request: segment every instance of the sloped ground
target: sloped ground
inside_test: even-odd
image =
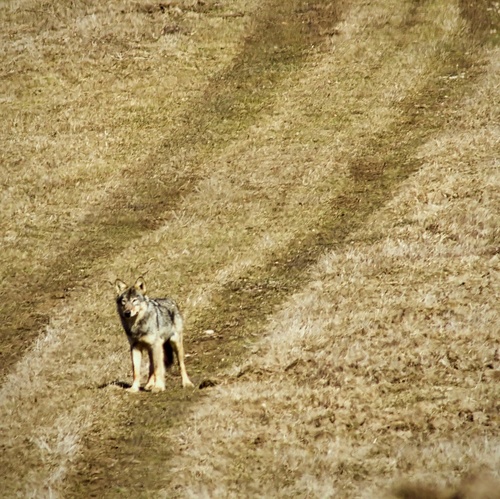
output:
[[[401,480],[400,497],[449,497],[460,487],[460,497],[490,497],[498,490],[484,478],[500,469],[499,441],[498,196],[499,173],[498,82],[498,4],[489,1],[305,2],[50,3],[29,1],[10,2],[4,12],[2,175],[3,297],[1,410],[3,490],[7,496],[157,496],[372,497],[383,494]],[[187,317],[188,370],[196,383],[218,387],[182,392],[175,372],[166,394],[130,396],[121,389],[130,377],[126,344],[113,311],[113,278],[131,279],[144,272],[151,291],[178,297]]]

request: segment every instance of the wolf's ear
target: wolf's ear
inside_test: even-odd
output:
[[[143,277],[141,275],[136,281],[134,287],[138,290],[143,294],[147,293],[146,292],[146,285]]]
[[[115,287],[117,294],[117,295],[121,295],[128,287],[128,285],[119,279],[118,278],[115,282]]]

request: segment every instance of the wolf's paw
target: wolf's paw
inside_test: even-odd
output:
[[[184,379],[182,382],[182,387],[185,388],[189,388],[187,387],[194,388],[194,386],[192,382],[188,379]]]
[[[126,389],[127,392],[132,393],[138,393],[139,391],[139,387],[137,386],[132,385],[132,386]]]
[[[165,385],[155,385],[151,387],[151,392],[153,393],[157,393],[165,391]]]

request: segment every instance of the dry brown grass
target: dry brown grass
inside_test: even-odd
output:
[[[130,210],[139,178],[155,167],[155,178],[171,173],[184,158],[164,158],[162,149],[166,139],[178,131],[180,116],[186,115],[186,106],[199,97],[209,77],[225,66],[236,48],[246,18],[232,18],[229,23],[219,16],[204,16],[190,10],[144,13],[137,2],[124,2],[104,5],[100,2],[81,2],[50,4],[40,2],[12,2],[2,13],[3,34],[2,123],[2,231],[3,235],[2,278],[6,289],[15,290],[15,305],[2,302],[9,316],[17,312],[17,319],[5,325],[2,335],[11,338],[26,337],[31,340],[39,325],[46,321],[55,293],[63,297],[83,278],[89,275],[88,267],[118,248],[109,243],[113,236],[134,237],[142,230],[134,227],[133,211],[125,221],[119,220],[120,211]],[[163,24],[172,22],[184,23],[189,33],[159,36]],[[142,202],[146,223],[152,224],[161,214],[153,212]],[[16,351],[9,350],[1,359],[6,367],[16,356]],[[204,52],[203,64],[199,68],[196,60],[201,44]],[[223,23],[225,28],[216,39],[212,34]],[[115,207],[117,197],[126,200],[123,206]],[[109,236],[99,240],[99,231]],[[38,311],[29,310],[34,301]],[[75,254],[78,259],[78,268],[74,268]],[[122,223],[113,228],[113,219]],[[165,159],[173,164],[160,165]],[[238,8],[240,4],[232,2],[231,7]],[[188,26],[198,28],[192,34]],[[104,215],[111,213],[111,222]],[[229,11],[229,7],[215,14]]]
[[[498,488],[488,487],[481,493],[481,475],[472,490],[470,484],[453,493],[463,476],[483,470],[498,473],[500,462],[498,431],[500,357],[498,299],[499,292],[498,219],[500,176],[498,160],[499,140],[498,118],[492,119],[490,103],[497,99],[498,51],[491,53],[490,71],[461,105],[461,113],[445,129],[417,151],[423,168],[400,187],[398,195],[382,210],[376,213],[343,249],[325,255],[305,290],[294,296],[271,321],[250,360],[235,369],[226,386],[215,389],[178,432],[178,444],[184,453],[173,476],[178,488],[187,478],[190,497],[236,496],[243,485],[249,496],[279,497],[376,497],[395,480],[411,479],[428,485],[419,487],[400,486],[397,497],[498,497]]]
[[[437,1],[319,3],[314,6],[299,2],[178,2],[167,8],[148,2],[50,4],[30,0],[8,3],[3,16],[2,142],[2,290],[4,381],[0,394],[3,490],[7,496],[226,496],[375,497],[393,493],[398,497],[493,497],[493,485],[480,492],[482,472],[500,470],[498,433],[499,393],[498,246],[499,128],[498,103],[499,53],[494,44],[498,5],[484,1],[474,10],[467,2]],[[110,280],[147,271],[149,288],[179,297],[188,315],[188,369],[196,381],[215,378],[222,386],[199,393],[171,390],[167,396],[132,398],[119,387],[129,378],[128,354],[115,317]]]

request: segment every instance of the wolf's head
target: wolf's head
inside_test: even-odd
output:
[[[122,318],[129,319],[137,316],[141,311],[145,309],[146,305],[145,292],[146,294],[146,286],[143,278],[139,277],[133,286],[129,287],[126,283],[118,279],[115,283],[117,295],[116,301],[118,313]]]

